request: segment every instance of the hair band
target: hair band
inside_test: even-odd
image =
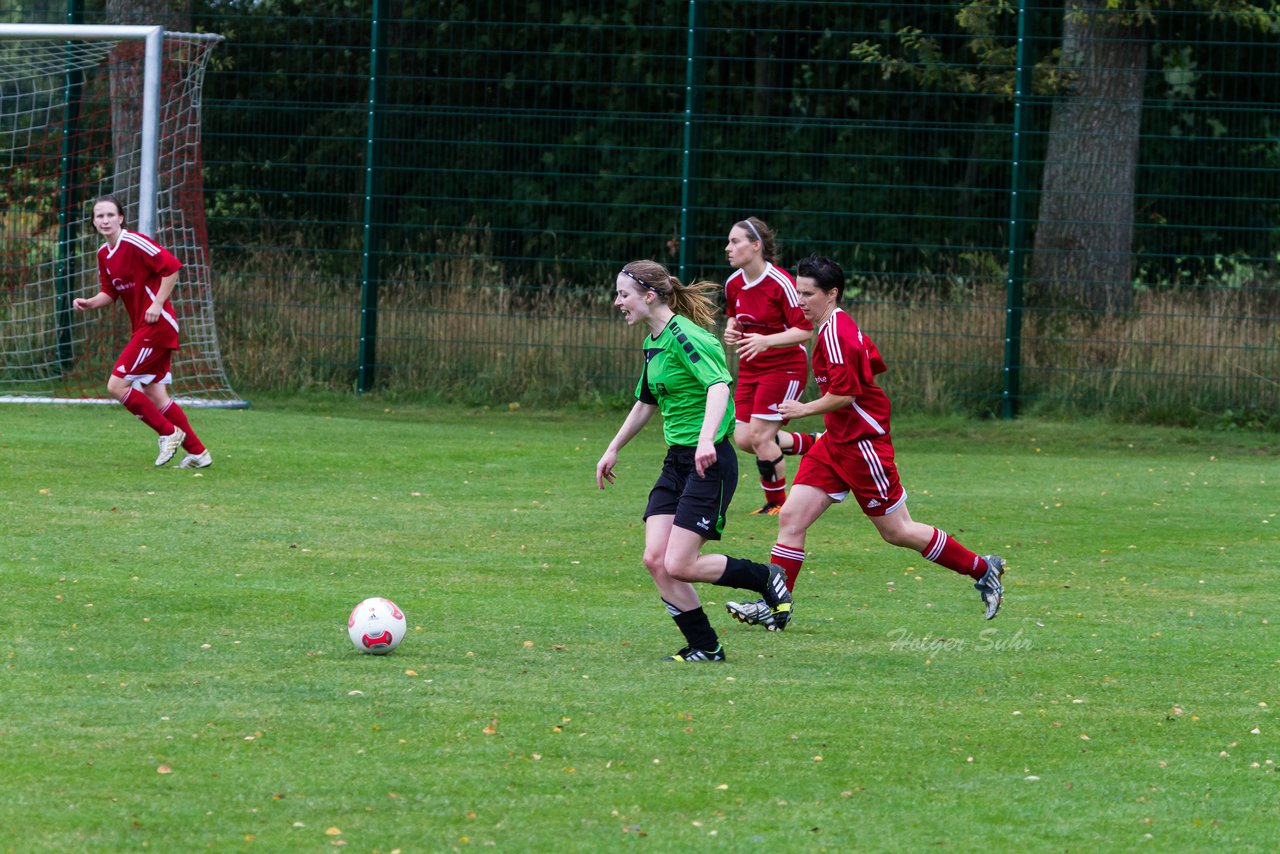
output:
[[[628,277],[644,288],[657,293],[657,289],[653,286],[643,281],[634,274],[626,269],[621,269],[620,274]]]
[[[755,226],[751,223],[749,218],[742,221],[754,235],[757,242],[763,242],[762,238]]]

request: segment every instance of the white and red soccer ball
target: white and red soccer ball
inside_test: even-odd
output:
[[[399,645],[404,637],[407,625],[404,614],[393,601],[381,597],[371,597],[360,602],[351,612],[348,622],[348,632],[353,645],[361,652],[379,655],[389,653]]]

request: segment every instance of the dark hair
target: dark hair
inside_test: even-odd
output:
[[[734,227],[741,227],[753,240],[758,239],[761,244],[761,255],[764,260],[770,262],[776,262],[778,258],[779,245],[776,234],[765,222],[757,217],[752,216],[736,223]]]
[[[652,291],[677,314],[687,317],[699,325],[708,328],[715,324],[716,304],[712,295],[719,293],[721,286],[705,280],[684,285],[661,264],[654,261],[640,260],[628,263],[621,271],[643,287]]]
[[[799,262],[796,268],[796,276],[809,278],[813,279],[818,288],[827,293],[833,290],[837,290],[837,302],[842,298],[845,285],[845,274],[839,264],[829,257],[819,255],[815,253],[806,257]]]
[[[123,206],[115,196],[110,194],[106,194],[99,196],[95,199],[91,208],[96,206],[100,203],[110,203],[115,206],[119,215],[124,219],[124,213]]]

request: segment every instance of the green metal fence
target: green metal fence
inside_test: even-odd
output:
[[[623,395],[634,386],[637,339],[609,308],[614,271],[633,258],[661,259],[686,279],[727,277],[722,245],[733,222],[757,214],[781,234],[785,267],[814,250],[837,258],[851,275],[848,306],[891,363],[885,382],[899,407],[1001,414],[1072,410],[1183,423],[1275,424],[1280,405],[1280,235],[1280,21],[1272,3],[1126,3],[1116,12],[1102,0],[945,3],[703,0],[591,3],[196,0],[191,26],[228,37],[205,83],[205,174],[223,353],[237,388],[331,386],[436,393],[476,402],[555,401]],[[91,1],[85,19],[104,20]]]

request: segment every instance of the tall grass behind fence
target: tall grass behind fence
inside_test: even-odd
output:
[[[1267,4],[1235,4],[1222,15],[1202,1],[1125,18],[1099,2],[927,3],[719,0],[569,4],[380,2],[378,63],[371,62],[371,10],[337,0],[196,0],[192,25],[228,36],[205,85],[205,162],[221,338],[236,387],[354,387],[365,365],[377,388],[497,403],[626,397],[635,382],[638,338],[608,307],[614,271],[627,260],[655,257],[691,278],[726,278],[722,247],[731,224],[751,213],[781,232],[784,267],[813,250],[831,254],[849,271],[852,312],[883,349],[891,369],[885,380],[900,407],[972,412],[1081,411],[1190,423],[1275,423],[1280,407],[1277,266],[1280,262],[1280,62],[1277,15]]]

